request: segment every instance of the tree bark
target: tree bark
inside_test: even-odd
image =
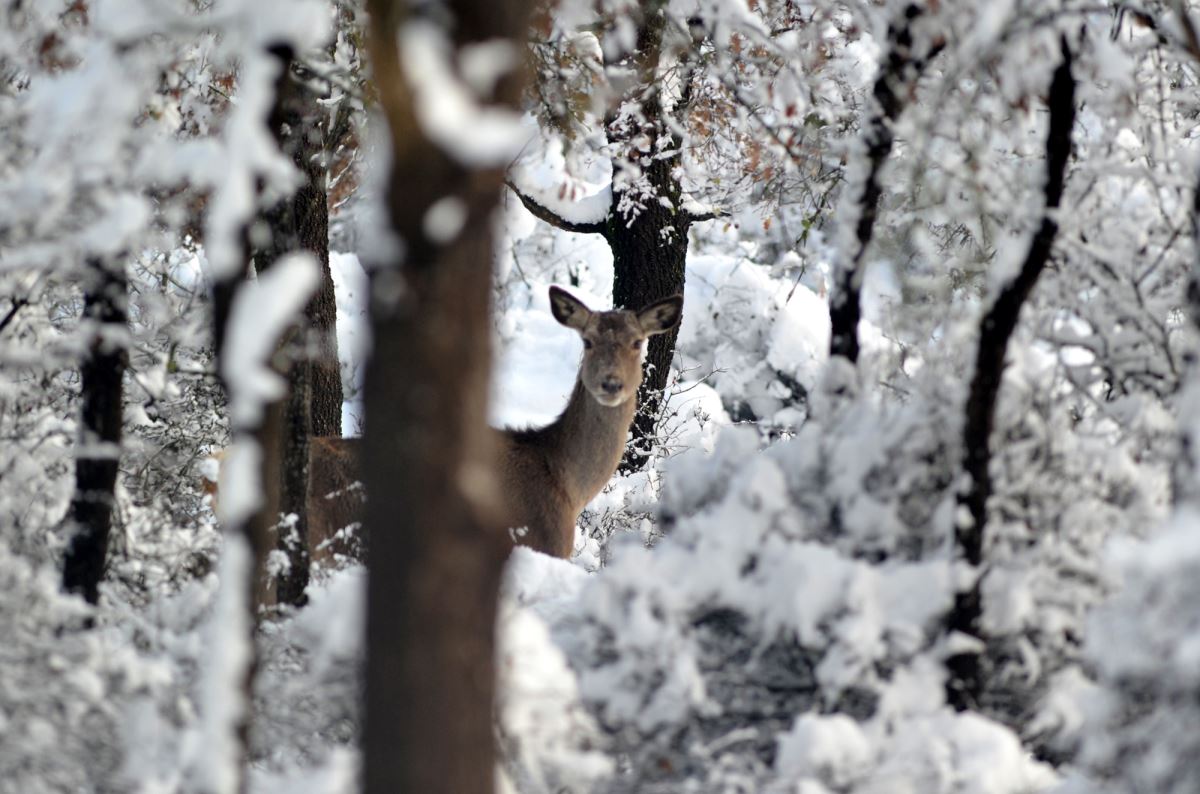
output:
[[[610,212],[605,235],[614,257],[613,301],[615,306],[636,310],[655,301],[683,292],[690,220],[685,212],[669,209],[652,200],[631,223],[626,221],[615,208],[621,197],[614,192],[614,207]],[[669,375],[679,331],[677,324],[668,332],[651,337],[648,342],[643,370],[643,381],[638,394],[638,409],[633,422],[631,439],[621,466],[623,472],[637,471],[645,467],[651,455],[664,393]],[[677,208],[682,190],[671,170],[678,165],[678,157],[654,160],[649,169],[649,176],[657,195],[667,197]]]
[[[381,104],[392,136],[393,166],[389,190],[390,219],[404,242],[404,265],[378,269],[372,276],[371,321],[374,347],[365,378],[366,425],[363,441],[368,557],[367,677],[364,780],[366,793],[479,794],[492,791],[496,765],[492,724],[495,620],[499,584],[508,541],[499,520],[491,434],[486,423],[489,357],[492,240],[489,233],[503,173],[500,167],[470,171],[423,135],[397,49],[397,34],[409,16],[431,8],[386,0],[372,1],[371,50]],[[448,2],[454,46],[506,38],[518,46],[528,11],[524,0]],[[428,238],[424,222],[429,207],[448,196],[461,201],[467,218],[459,234],[449,240]],[[498,84],[496,102],[515,107],[519,84],[513,75]],[[441,15],[423,21],[441,26]]]
[[[94,324],[92,341],[80,368],[82,413],[79,446],[75,463],[76,487],[69,514],[74,531],[64,559],[63,586],[66,592],[81,594],[90,604],[96,604],[106,564],[120,455],[123,413],[123,376],[127,366],[127,352],[123,343],[106,337],[116,332],[124,333],[127,323],[127,282],[119,266],[92,262],[94,284],[86,292],[83,313],[83,323]]]
[[[1046,147],[1047,176],[1043,216],[1018,275],[1001,291],[981,322],[975,367],[968,395],[963,433],[963,469],[971,481],[958,498],[959,513],[965,517],[956,529],[956,540],[962,559],[977,570],[983,563],[988,500],[992,492],[990,444],[1008,344],[1019,319],[1020,312],[1048,261],[1058,228],[1054,212],[1060,205],[1071,148],[1071,133],[1075,116],[1075,81],[1071,72],[1072,55],[1064,38],[1062,45],[1062,62],[1055,70],[1049,92],[1050,123]],[[985,683],[979,652],[964,652],[948,659],[947,701],[961,711],[975,706]],[[981,576],[977,576],[971,586],[957,593],[948,621],[948,629],[982,640],[980,621],[982,615]]]
[[[1179,451],[1171,471],[1171,504],[1175,506],[1186,503],[1200,503],[1200,483],[1197,476],[1200,472],[1200,463],[1197,452],[1200,447],[1200,439],[1195,431],[1185,427],[1179,435]],[[1187,284],[1186,294],[1189,319],[1194,329],[1200,330],[1200,175],[1193,190],[1193,210],[1191,218],[1193,245],[1196,252]],[[1194,382],[1198,375],[1193,361],[1191,377]]]
[[[657,73],[661,62],[668,4],[659,0],[644,1],[637,39],[635,61],[640,77],[638,89],[642,115],[641,126],[628,125],[622,130],[607,119],[609,139],[622,155],[614,160],[614,184],[620,168],[640,167],[654,194],[642,202],[615,188],[604,235],[612,251],[614,263],[613,305],[634,310],[684,290],[688,232],[692,219],[681,207],[682,191],[677,174],[681,161],[682,139],[668,125],[662,105]],[[643,469],[649,460],[678,335],[678,327],[649,339],[631,439],[620,469],[626,472]],[[668,136],[670,154],[639,151],[639,140],[659,141]],[[627,203],[643,204],[634,217],[622,211]]]
[[[298,73],[294,52],[285,45],[271,49],[282,67],[268,124],[282,152],[290,156],[305,180],[295,193],[263,214],[270,238],[253,253],[257,268],[264,271],[282,256],[297,251],[309,252],[318,260],[322,275],[319,289],[305,307],[304,320],[287,355],[289,395],[280,420],[278,472],[270,475],[279,479],[279,512],[296,518],[290,527],[280,527],[275,546],[287,554],[289,565],[276,579],[277,602],[299,606],[306,602],[305,590],[309,582],[311,551],[308,547],[307,486],[310,436],[341,436],[342,389],[336,342],[336,303],[329,259],[324,131],[326,120],[317,95]]]

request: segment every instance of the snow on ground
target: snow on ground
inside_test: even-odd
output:
[[[586,783],[613,773],[613,760],[595,748],[598,729],[579,696],[578,681],[564,652],[553,641],[548,625],[575,610],[577,597],[588,577],[584,571],[571,563],[525,549],[514,550],[502,590],[501,606],[498,621],[498,718],[510,774],[519,791],[586,790]]]
[[[802,284],[789,284],[743,258],[721,254],[706,254],[689,256],[685,296],[685,311],[679,341],[686,372],[695,377],[708,377],[726,403],[744,402],[756,416],[771,421],[791,404],[790,395],[780,384],[781,373],[807,392],[812,390],[828,353],[830,330],[828,304]]]
[[[532,291],[530,308],[508,310],[501,319],[502,335],[509,340],[498,352],[493,380],[490,420],[494,426],[524,427],[545,425],[553,421],[563,410],[573,389],[583,348],[581,339],[577,333],[560,325],[551,315],[546,289]],[[594,309],[608,308],[608,300],[573,288],[571,292]]]

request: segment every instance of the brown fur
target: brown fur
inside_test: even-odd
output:
[[[362,520],[365,509],[365,490],[362,484],[358,464],[360,453],[360,440],[356,438],[318,437],[310,440],[307,504],[307,539],[311,563],[326,565],[333,563],[339,558],[362,559],[363,539],[360,526],[353,526]]]
[[[542,428],[523,430],[496,430],[499,474],[505,523],[515,529],[516,542],[564,559],[573,553],[575,523],[584,506],[603,488],[615,471],[623,455],[627,434],[636,409],[636,396],[642,380],[642,350],[646,337],[671,329],[680,319],[682,298],[675,295],[637,312],[622,310],[595,312],[561,289],[551,287],[551,307],[557,321],[579,333],[586,344],[576,384],[566,408],[556,421]],[[330,550],[353,554],[358,550],[340,546],[335,533],[362,516],[362,492],[353,488],[357,475],[357,439],[314,438],[310,448],[309,511],[309,541],[314,561],[323,556],[317,549],[324,543]]]

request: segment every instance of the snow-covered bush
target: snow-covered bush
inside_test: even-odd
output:
[[[1054,775],[1025,757],[1017,736],[980,716],[956,716],[943,704],[941,621],[953,598],[953,568],[945,554],[915,561],[882,555],[856,556],[824,540],[826,525],[795,501],[792,460],[810,453],[802,436],[760,453],[757,432],[743,430],[723,432],[711,460],[677,459],[667,470],[670,483],[684,483],[679,492],[666,488],[663,507],[676,516],[666,537],[653,550],[630,544],[616,548],[613,559],[582,591],[577,610],[558,616],[551,625],[578,672],[581,697],[588,703],[620,764],[605,790],[620,791],[637,780],[640,790],[758,791],[768,784],[821,783],[831,790],[870,791],[887,782],[897,790],[1025,791]],[[1006,782],[989,777],[986,760],[971,768],[952,761],[956,748],[975,757],[1003,759],[1012,777]]]
[[[1145,544],[1126,543],[1115,549],[1112,560],[1123,588],[1093,616],[1086,642],[1087,660],[1097,683],[1066,682],[1059,705],[1063,720],[1083,736],[1077,760],[1081,773],[1066,785],[1063,792],[1158,792],[1172,794],[1195,791],[1200,784],[1199,744],[1195,726],[1200,718],[1196,697],[1200,673],[1197,655],[1200,644],[1200,626],[1195,605],[1200,595],[1200,536],[1197,532],[1200,515],[1191,507],[1181,510]]]
[[[775,278],[768,269],[743,256],[706,254],[691,257],[685,298],[688,308],[680,334],[681,369],[710,381],[736,420],[758,419],[767,425],[796,426],[803,420],[809,394],[814,388],[829,351],[829,319],[827,303],[804,285]]]
[[[956,570],[952,537],[958,450],[955,382],[936,378],[930,363],[904,402],[861,393],[851,374],[830,368],[812,392],[811,415],[793,437],[764,449],[754,428],[726,428],[716,436],[713,453],[695,448],[665,461],[661,498],[649,515],[662,539],[647,549],[643,537],[613,537],[610,562],[582,587],[572,611],[558,609],[549,619],[551,635],[579,676],[579,690],[618,765],[600,788],[620,792],[634,781],[647,790],[758,791],[768,784],[819,784],[831,790],[1025,791],[1046,788],[1056,776],[1029,757],[1031,746],[1046,754],[1066,752],[1061,686],[1080,680],[1080,645],[1089,611],[1109,590],[1098,559],[1106,539],[1133,535],[1155,511],[1164,472],[1148,477],[1138,469],[1130,444],[1105,434],[1104,420],[1075,415],[1056,393],[1057,376],[1043,353],[1019,358],[1001,422],[1007,443],[997,473],[996,523],[983,590],[990,676],[978,714],[957,715],[944,704],[945,658],[955,649],[943,626],[954,597]]]

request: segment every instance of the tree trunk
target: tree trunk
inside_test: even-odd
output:
[[[653,192],[649,199],[629,195],[616,189],[604,232],[614,257],[613,305],[635,310],[652,302],[684,291],[688,228],[693,219],[681,208],[682,190],[677,176],[682,140],[667,126],[657,78],[663,50],[663,37],[667,19],[667,3],[655,0],[642,3],[634,59],[640,80],[632,98],[641,103],[642,124],[616,125],[613,117],[606,119],[609,141],[623,155],[614,161],[614,188],[618,169],[641,169]],[[626,472],[639,470],[647,465],[656,435],[658,419],[678,335],[678,325],[667,333],[652,337],[648,343],[642,383],[630,442],[620,468]],[[656,150],[648,152],[639,150],[640,141],[651,140],[653,146],[664,139],[669,140],[669,157]],[[621,208],[627,204],[642,204],[634,218]]]
[[[479,794],[492,791],[495,768],[492,725],[495,617],[500,579],[508,543],[499,520],[491,434],[486,423],[489,357],[492,240],[489,234],[503,173],[499,167],[471,172],[422,134],[397,49],[397,34],[407,17],[427,7],[377,0],[372,3],[372,55],[381,103],[392,135],[393,163],[389,193],[390,220],[404,242],[404,266],[379,269],[372,276],[371,320],[374,346],[365,381],[366,424],[363,442],[369,570],[364,781],[366,793]],[[527,8],[522,0],[448,2],[455,45],[506,38],[516,43],[524,30]],[[424,221],[430,207],[449,196],[461,202],[466,221],[454,239],[429,239]],[[498,101],[515,106],[517,80],[505,78],[498,87]],[[445,19],[436,14],[423,22],[441,26]]]
[[[329,260],[328,219],[324,141],[325,113],[319,105],[317,94],[298,75],[293,51],[281,45],[271,50],[282,65],[274,104],[268,123],[279,145],[304,176],[304,182],[294,194],[263,214],[270,239],[256,250],[253,258],[259,270],[266,270],[283,255],[301,250],[312,254],[320,264],[322,276],[319,289],[305,308],[303,326],[287,353],[289,394],[281,419],[278,479],[280,513],[295,517],[293,524],[278,531],[276,546],[287,554],[289,564],[276,581],[277,602],[299,606],[305,603],[311,554],[308,544],[307,494],[309,442],[311,436],[341,436],[342,390],[336,344],[336,304]]]
[[[690,219],[686,213],[669,209],[652,200],[632,222],[627,222],[616,208],[621,196],[614,192],[614,203],[606,226],[605,237],[612,251],[614,264],[613,297],[614,306],[636,310],[650,303],[683,291]],[[631,440],[621,467],[622,471],[636,471],[644,467],[651,453],[664,391],[666,387],[679,330],[678,324],[668,332],[651,337],[647,346],[643,382],[638,395],[638,410],[633,423]],[[672,172],[678,157],[653,161],[648,173],[658,195],[668,197],[674,207],[678,205],[681,189]]]
[[[1001,291],[981,322],[975,366],[965,409],[962,468],[969,478],[967,489],[958,498],[959,513],[965,514],[956,529],[956,539],[962,559],[978,572],[983,562],[988,500],[992,492],[990,442],[1009,340],[1014,332],[1022,309],[1048,260],[1058,228],[1054,215],[1060,204],[1071,147],[1071,133],[1075,116],[1075,81],[1071,72],[1072,56],[1064,38],[1062,45],[1063,61],[1054,73],[1048,99],[1050,118],[1046,150],[1047,181],[1044,189],[1045,209],[1039,229],[1032,238],[1028,253],[1017,276]],[[948,659],[947,701],[960,711],[975,707],[985,684],[980,652],[970,650]],[[983,634],[980,624],[982,612],[981,576],[977,576],[972,586],[958,592],[947,622],[949,630],[982,640]]]
[[[123,377],[127,364],[127,352],[122,341],[106,340],[106,335],[125,332],[127,322],[127,282],[119,267],[92,262],[94,283],[85,296],[83,322],[96,326],[89,330],[93,337],[86,356],[80,368],[82,409],[79,445],[75,463],[76,486],[69,513],[74,530],[64,559],[63,586],[67,592],[82,594],[91,605],[98,602],[98,586],[104,575],[115,497],[115,486],[118,472],[123,413]]]

